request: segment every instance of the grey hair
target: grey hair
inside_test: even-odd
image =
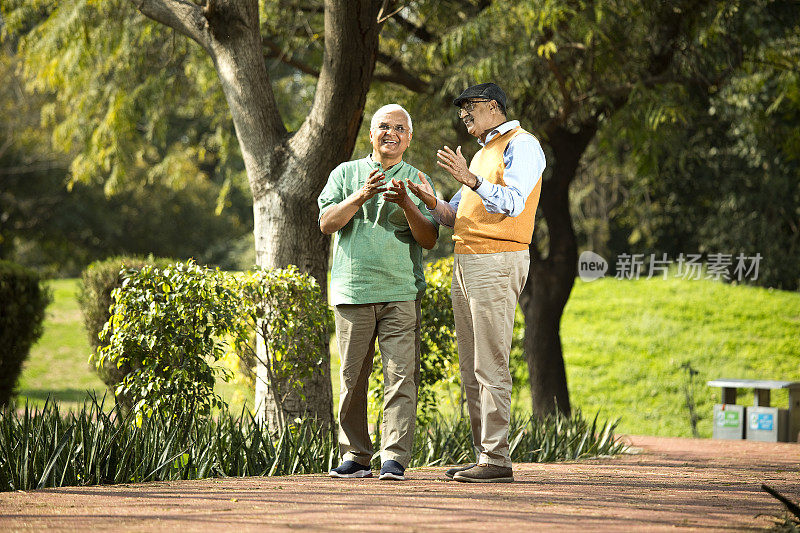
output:
[[[411,117],[409,113],[401,106],[397,104],[393,103],[392,104],[388,104],[381,107],[374,113],[371,120],[370,129],[374,129],[378,126],[378,122],[377,118],[380,114],[385,113],[396,111],[400,111],[405,114],[407,119],[409,128],[409,132],[413,132],[413,126]]]

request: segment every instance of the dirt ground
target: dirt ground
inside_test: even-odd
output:
[[[263,478],[234,478],[96,487],[62,488],[0,494],[0,531],[79,531],[91,530],[138,531],[253,531],[297,529],[375,531],[423,531],[438,530],[475,531],[564,530],[643,531],[704,529],[737,531],[769,528],[773,523],[768,515],[781,516],[784,507],[759,487],[765,482],[795,501],[800,500],[800,445],[631,436],[626,438],[633,452],[619,457],[553,464],[514,464],[515,484],[464,484],[444,479],[444,467],[412,469],[406,482],[380,481],[376,479],[334,480],[322,475]]]

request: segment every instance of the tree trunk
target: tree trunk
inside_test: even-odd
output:
[[[596,126],[592,124],[582,127],[576,134],[557,127],[549,135],[548,143],[554,151],[555,160],[551,177],[543,183],[540,207],[547,223],[548,235],[548,256],[541,259],[535,240],[531,245],[531,264],[529,278],[519,301],[525,317],[525,337],[523,346],[528,363],[533,412],[536,417],[541,418],[556,411],[569,414],[571,410],[560,336],[560,320],[573,286],[577,268],[577,244],[569,208],[569,187],[574,177],[583,153],[596,132]]]
[[[209,53],[215,65],[232,117],[253,196],[257,264],[269,268],[279,268],[293,263],[316,278],[326,293],[329,239],[319,231],[316,200],[333,168],[350,157],[362,119],[367,91],[371,82],[377,55],[379,27],[376,17],[382,2],[375,0],[325,0],[325,51],[313,106],[301,128],[292,136],[286,132],[272,92],[262,49],[258,3],[254,0],[207,0],[204,6],[171,0],[131,0],[144,15],[173,28],[196,41]],[[305,400],[295,395],[284,402],[282,417],[267,386],[257,388],[256,403],[260,408],[258,416],[269,421],[274,428],[277,420],[292,420],[298,417],[310,417],[332,427],[333,422],[330,365],[327,359],[302,386]],[[265,375],[264,368],[257,368],[257,375]],[[265,356],[262,342],[258,358]]]
[[[279,176],[274,184],[253,187],[257,263],[261,266],[273,268],[294,264],[315,277],[326,295],[329,245],[330,239],[319,230],[317,199],[332,169],[351,156],[360,126],[377,55],[378,35],[377,13],[380,3],[367,1],[327,0],[325,4],[325,53],[312,109],[298,132],[275,150],[281,157]],[[283,404],[283,418],[288,420],[311,416],[326,425],[333,427],[333,409],[329,359],[325,359],[322,365],[303,385],[304,400],[294,393]],[[274,425],[280,418],[268,386],[262,386],[256,389],[256,403],[261,407],[258,414]]]
[[[255,241],[258,266],[269,268],[280,268],[292,264],[316,277],[325,293],[326,286],[329,238],[320,231],[318,226],[316,196],[312,191],[291,187],[278,186],[264,190],[262,194],[254,198]],[[329,358],[324,358],[321,366],[302,384],[304,399],[294,391],[281,403],[282,413],[278,413],[278,407],[271,390],[264,365],[259,362],[257,366],[256,397],[259,418],[265,420],[271,428],[278,428],[281,420],[291,421],[296,418],[312,417],[331,428],[334,420]],[[299,174],[312,175],[318,180],[328,176],[318,170],[294,166],[282,171],[283,176]],[[263,361],[266,356],[264,343],[258,343],[258,360]],[[287,385],[283,384],[279,389],[287,391]],[[290,180],[283,180],[282,184],[290,184]],[[327,351],[327,338],[324,345]]]

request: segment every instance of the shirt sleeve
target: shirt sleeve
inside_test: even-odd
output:
[[[544,153],[538,140],[529,134],[522,134],[514,138],[509,144],[504,154],[505,169],[503,175],[503,180],[507,186],[494,184],[484,179],[482,184],[476,191],[489,213],[502,213],[512,217],[518,216],[524,210],[525,202],[540,179],[546,165]]]
[[[428,210],[438,224],[453,228],[454,225],[455,217],[461,198],[461,190],[460,188],[448,203],[437,199],[437,203],[433,210]]]
[[[322,191],[318,199],[319,214],[318,221],[320,220],[324,212],[330,207],[339,203],[345,199],[343,187],[344,167],[340,165],[332,171],[325,186]]]

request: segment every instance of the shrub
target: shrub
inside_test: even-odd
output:
[[[230,282],[237,292],[237,307],[240,320],[236,323],[234,345],[242,363],[242,367],[254,380],[263,379],[276,408],[275,413],[279,424],[283,425],[284,404],[291,398],[302,403],[306,401],[303,385],[324,362],[329,356],[327,340],[333,319],[332,312],[324,300],[319,286],[313,277],[298,270],[296,266],[291,265],[283,269],[259,269],[230,278]],[[255,368],[260,357],[265,376],[256,376]],[[258,342],[263,346],[263,354],[257,351]]]
[[[242,273],[229,273],[202,268],[193,263],[168,265],[160,269],[146,264],[112,276],[113,260],[87,271],[85,287],[95,287],[93,299],[84,290],[86,328],[96,329],[102,316],[97,302],[106,298],[112,313],[95,344],[96,354],[92,359],[118,398],[123,398],[128,409],[135,409],[139,422],[154,411],[199,408],[203,413],[223,402],[213,391],[215,374],[223,374],[226,380],[245,373],[251,384],[255,379],[255,368],[259,356],[256,339],[265,346],[264,379],[276,404],[281,405],[291,396],[302,402],[306,398],[301,384],[322,365],[327,354],[327,339],[331,315],[315,279],[293,267]],[[110,294],[104,291],[118,285]],[[222,358],[225,365],[214,364]]]
[[[212,407],[220,407],[224,402],[214,393],[215,373],[224,371],[211,365],[225,353],[222,338],[232,332],[239,309],[236,293],[229,287],[222,272],[201,267],[191,261],[168,266],[162,269],[147,265],[138,270],[127,270],[121,286],[112,292],[112,313],[100,336],[102,344],[97,352],[97,366],[102,367],[113,366],[130,368],[114,391],[132,400],[138,424],[155,412],[171,417],[183,412],[209,413]]]
[[[420,382],[418,386],[417,407],[417,424],[426,424],[439,409],[436,386],[443,383],[451,383],[460,384],[454,320],[450,292],[453,263],[452,256],[427,264],[425,269],[426,289],[421,300],[420,367]],[[380,418],[383,402],[383,382],[382,357],[378,346],[375,351],[369,385],[370,412]]]
[[[425,274],[427,287],[421,301],[422,313],[421,336],[421,374],[419,387],[417,419],[419,423],[426,423],[440,407],[442,386],[454,385],[460,389],[460,377],[454,319],[451,297],[451,286],[453,263],[453,257],[441,259],[426,265]],[[518,308],[515,317],[510,363],[514,386],[513,394],[519,394],[520,389],[528,385],[528,371],[522,347],[524,336],[524,317]],[[383,400],[383,379],[380,350],[376,350],[369,387],[372,411],[379,409]],[[460,400],[462,415],[464,400],[461,396]]]
[[[127,363],[119,367],[112,365],[98,366],[96,356],[100,343],[99,335],[110,316],[113,290],[122,285],[122,270],[139,270],[147,264],[161,268],[175,261],[169,259],[148,257],[117,256],[90,264],[82,273],[78,299],[92,352],[89,362],[109,389],[114,392],[117,386],[131,369]],[[132,401],[121,394],[115,394],[116,402],[126,411],[133,407]]]
[[[51,299],[49,292],[42,284],[37,273],[10,262],[0,260],[0,406],[9,402],[24,362],[28,355],[31,347],[40,337],[43,331],[42,325],[46,308]]]

